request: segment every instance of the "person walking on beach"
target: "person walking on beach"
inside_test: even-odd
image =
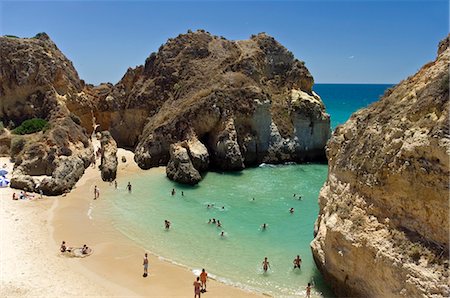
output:
[[[268,268],[270,268],[270,265],[268,261],[267,257],[265,257],[263,262],[262,263],[263,267],[263,271],[266,272],[267,272]]]
[[[116,190],[118,186],[118,184],[116,180],[115,179],[114,182],[114,186]]]
[[[132,187],[130,182],[128,182],[127,187],[128,192],[131,193],[132,191]]]
[[[203,270],[202,268],[202,271],[200,275],[200,279],[202,288],[201,292],[206,292],[206,283],[208,274],[207,273],[204,268]]]
[[[146,252],[144,255],[143,264],[144,268],[144,272],[143,277],[147,277],[148,275],[148,255]]]
[[[298,254],[297,256],[294,260],[293,262],[294,266],[294,269],[298,268],[301,269],[301,266],[302,260]]]
[[[198,298],[200,298],[201,290],[201,283],[199,281],[200,277],[197,277],[193,284],[194,286],[194,298],[196,298],[198,295]]]
[[[96,184],[94,187],[94,200],[96,200],[99,196],[99,189]]]

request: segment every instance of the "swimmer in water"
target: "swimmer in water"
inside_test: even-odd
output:
[[[293,262],[294,266],[294,269],[299,268],[300,270],[301,266],[302,260],[298,254],[297,256],[294,260]]]
[[[217,227],[222,227],[222,223],[221,225],[220,220],[217,220]]]
[[[170,229],[170,225],[171,225],[170,221],[166,220],[165,221],[165,228],[166,230]]]
[[[173,197],[176,193],[175,189],[173,188],[171,192],[171,194]]]
[[[264,230],[266,230],[267,226],[266,223],[263,223],[263,225],[261,225],[261,229]]]
[[[225,207],[223,205],[221,209],[224,210],[225,210]]]
[[[211,224],[212,222],[211,218],[210,220],[209,218],[208,224]]]
[[[268,268],[270,268],[270,265],[268,261],[267,257],[265,257],[263,262],[262,263],[263,267],[263,271],[266,272],[267,272]]]
[[[209,204],[207,204],[207,209],[211,208],[211,205]]]
[[[214,224],[216,224],[216,219],[214,217],[212,220],[213,225]]]
[[[294,213],[294,209],[292,206],[289,211],[292,215]]]
[[[225,237],[224,231],[223,230],[220,234],[221,237]]]

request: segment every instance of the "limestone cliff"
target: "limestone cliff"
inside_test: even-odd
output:
[[[449,65],[450,51],[447,38],[440,44],[437,59],[421,68],[418,72],[387,91],[381,100],[356,113],[343,125],[337,128],[327,146],[327,155],[329,162],[329,175],[319,195],[320,213],[316,224],[315,237],[311,244],[314,257],[319,269],[338,295],[368,297],[446,297],[450,295],[448,264],[449,226],[449,156],[450,150],[449,127]]]
[[[291,161],[299,162],[325,159],[324,147],[330,133],[330,119],[319,96],[312,91],[313,79],[306,67],[273,38],[263,33],[252,36],[249,40],[231,41],[200,30],[172,38],[147,58],[144,65],[129,69],[116,86],[108,83],[97,86],[85,84],[79,77],[71,62],[64,56],[45,33],[29,39],[6,37],[0,39],[1,60],[0,65],[0,119],[9,126],[19,125],[24,120],[37,117],[49,120],[51,125],[48,131],[23,138],[30,141],[23,146],[15,140],[11,140],[12,156],[17,161],[12,186],[32,190],[39,186],[48,193],[56,194],[70,189],[82,173],[79,161],[58,163],[62,160],[80,158],[85,168],[93,158],[92,147],[87,135],[95,131],[109,131],[119,147],[135,149],[135,161],[143,169],[170,164],[167,176],[178,181],[200,181],[202,172],[209,169],[236,170],[263,162],[276,163]],[[31,176],[53,175],[58,167],[78,167],[69,182],[53,176],[53,181],[67,186],[58,189],[47,181],[41,183]],[[4,145],[10,141],[5,133]]]
[[[11,148],[10,154],[15,163],[10,186],[33,191],[41,190],[46,194],[60,194],[70,190],[83,173],[84,169],[88,166],[93,155],[92,146],[80,119],[69,110],[68,106],[75,105],[79,106],[90,101],[83,94],[84,83],[79,79],[77,73],[72,64],[59,50],[45,33],[41,33],[32,38],[0,37],[0,120],[11,129],[19,125],[25,120],[33,118],[42,118],[49,121],[49,127],[46,131],[24,136],[12,135],[10,140]]]
[[[303,62],[295,59],[293,55],[271,37],[265,34],[259,34],[242,41],[230,41],[201,30],[180,35],[161,46],[158,52],[150,55],[143,66],[128,70],[123,78],[106,97],[100,100],[96,117],[102,129],[108,129],[121,146],[135,147],[135,160],[141,168],[147,169],[151,167],[168,164],[171,157],[170,145],[195,139],[208,149],[209,168],[224,170],[239,170],[247,166],[265,162],[276,163],[288,161],[304,161],[324,158],[324,147],[330,133],[329,118],[319,96],[312,91],[313,79]]]

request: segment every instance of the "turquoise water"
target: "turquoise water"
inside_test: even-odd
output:
[[[367,106],[371,103],[378,100],[385,90],[393,86],[392,84],[314,84],[313,90],[320,95],[325,105],[327,111],[331,116],[331,126],[333,130],[337,125],[342,124],[349,118],[351,114],[360,109]]]
[[[333,296],[324,283],[313,261],[309,244],[313,238],[313,227],[319,210],[317,200],[318,194],[327,176],[327,164],[305,164],[301,165],[265,165],[233,173],[208,173],[200,184],[194,187],[179,185],[167,179],[163,172],[155,171],[119,179],[119,190],[107,189],[105,195],[110,199],[110,207],[95,211],[93,215],[109,218],[117,229],[142,246],[158,255],[197,270],[204,268],[219,280],[246,288],[257,290],[277,296],[304,295],[305,284],[312,281],[315,285],[314,294],[328,297]],[[351,113],[375,101],[390,85],[346,85],[318,84],[313,88],[322,98],[331,117],[333,127],[346,121]],[[292,270],[292,261],[298,253],[303,258],[302,269]],[[264,274],[261,268],[261,263],[266,255],[271,265],[269,272]],[[206,222],[211,218],[219,219],[224,227],[220,228]],[[129,194],[124,188],[129,180],[133,185],[133,193]],[[172,227],[168,232],[164,228],[164,219],[172,221]],[[269,227],[264,231],[259,228],[265,222]],[[170,193],[173,187],[178,191],[174,197]],[[292,206],[296,210],[292,215],[288,212]],[[302,200],[293,197],[294,193],[302,196]],[[214,204],[214,208],[207,208],[208,204]],[[225,237],[219,235],[223,230]]]

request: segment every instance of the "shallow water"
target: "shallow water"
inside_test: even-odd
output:
[[[318,213],[318,193],[327,176],[327,166],[315,164],[277,166],[265,165],[236,173],[208,173],[200,185],[193,187],[179,185],[167,179],[163,173],[145,173],[119,181],[119,190],[107,190],[107,196],[111,203],[109,208],[94,211],[93,216],[107,216],[117,229],[147,249],[161,256],[195,269],[205,268],[209,273],[226,282],[280,296],[303,294],[305,285],[312,280],[316,286],[315,290],[329,296],[329,291],[324,285],[313,261],[309,244],[313,237],[313,226]],[[302,269],[293,270],[292,261],[298,253],[302,258]],[[266,255],[271,267],[268,273],[262,274],[261,263]],[[210,218],[219,219],[223,226],[219,228],[215,225],[207,223]],[[133,191],[130,195],[124,188],[129,179],[132,183]],[[172,225],[169,231],[164,229],[164,219],[170,220]],[[263,232],[260,227],[264,223],[268,224],[268,228]],[[176,195],[170,195],[172,188],[176,188]],[[295,210],[293,214],[288,211],[292,206]],[[220,236],[221,231],[225,232],[225,237]],[[211,208],[207,208],[208,204],[215,205]],[[301,200],[297,199],[298,195],[302,196]]]

